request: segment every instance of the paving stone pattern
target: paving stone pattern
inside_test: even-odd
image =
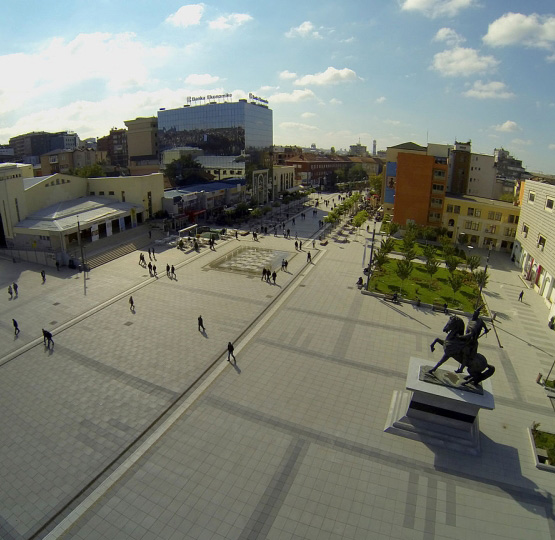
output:
[[[534,420],[553,427],[554,412],[542,388],[533,382],[539,370],[545,373],[553,361],[551,332],[547,327],[547,308],[532,290],[525,293],[523,304],[516,300],[524,285],[507,255],[493,253],[490,260],[491,278],[485,294],[490,308],[498,312],[496,328],[503,349],[492,332],[481,340],[480,350],[497,369],[492,381],[497,408],[480,414],[482,455],[476,458],[383,433],[393,391],[403,389],[410,355],[433,361],[440,357],[428,348],[445,324],[445,315],[403,304],[397,306],[360,293],[353,285],[362,273],[363,234],[347,243],[330,241],[325,248],[311,249],[314,264],[307,265],[304,253],[291,258],[288,272],[279,271],[276,287],[240,273],[206,270],[210,263],[244,245],[295,254],[293,241],[271,235],[219,242],[215,252],[188,253],[157,247],[158,280],[138,265],[137,251],[93,270],[84,290],[83,276],[66,270],[50,272],[42,286],[39,267],[0,260],[1,287],[17,279],[20,286],[19,299],[0,298],[0,406],[3,412],[0,454],[0,538],[10,540],[33,538],[110,539],[329,539],[333,538],[440,539],[555,539],[552,493],[554,476],[535,469],[526,429]],[[303,239],[317,234],[318,217],[308,210],[304,221],[297,216],[295,230]],[[55,347],[45,349],[40,330],[47,325],[54,335]],[[234,342],[237,366],[227,363],[227,341]],[[163,271],[167,262],[176,266],[177,280],[169,280]],[[18,319],[22,334],[14,338],[11,317]],[[197,315],[203,315],[206,335],[197,330]],[[211,380],[197,379],[213,364]],[[147,439],[163,424],[165,431],[154,439]],[[129,310],[129,295],[135,299],[135,314]]]

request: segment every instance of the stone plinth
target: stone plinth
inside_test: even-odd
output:
[[[476,455],[480,453],[478,415],[480,409],[494,410],[494,401],[490,379],[483,381],[480,386],[467,389],[461,387],[464,375],[458,375],[448,371],[437,369],[436,380],[428,383],[430,376],[426,373],[433,365],[428,361],[411,356],[406,383],[407,392],[398,391],[394,392],[386,425],[385,431],[423,442]],[[441,380],[446,384],[436,384]]]

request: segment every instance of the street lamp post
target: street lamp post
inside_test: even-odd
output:
[[[373,255],[375,236],[375,229],[376,223],[374,220],[373,224],[373,228],[371,246],[370,256],[367,271],[367,275],[366,290],[368,290],[369,286],[369,282],[371,273],[371,269],[373,261]]]
[[[491,244],[489,244],[488,247],[488,253],[485,266],[484,269],[484,274],[483,278],[480,283],[479,290],[478,300],[476,306],[476,310],[482,298],[482,290],[486,279],[489,262],[490,257],[491,253]]]

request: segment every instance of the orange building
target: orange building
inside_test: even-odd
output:
[[[394,206],[392,221],[402,225],[413,223],[424,226],[440,226],[441,222],[447,183],[448,170],[447,157],[440,155],[433,155],[434,146],[440,147],[440,145],[428,145],[427,154],[398,152],[397,163]],[[436,152],[440,154],[445,152]]]

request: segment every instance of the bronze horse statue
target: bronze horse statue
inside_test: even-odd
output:
[[[479,316],[481,306],[474,313],[464,334],[465,326],[463,320],[456,315],[452,315],[443,329],[447,335],[445,339],[436,338],[430,346],[432,353],[435,349],[436,343],[440,343],[444,348],[444,355],[440,360],[428,373],[432,374],[451,357],[461,364],[455,372],[460,374],[466,367],[468,374],[464,379],[463,385],[476,384],[492,376],[495,371],[494,367],[488,364],[486,358],[478,352],[478,339],[490,331]]]

